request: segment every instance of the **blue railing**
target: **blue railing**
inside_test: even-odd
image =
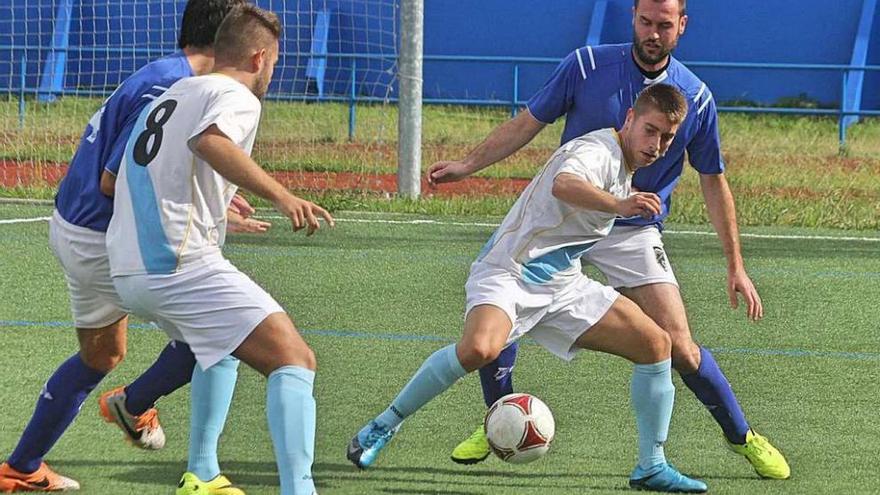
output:
[[[846,146],[847,116],[870,117],[880,117],[880,110],[847,110],[846,89],[850,73],[859,72],[880,71],[879,65],[814,64],[721,62],[693,61],[683,63],[691,68],[802,71],[835,71],[841,73],[842,87],[840,107],[834,109],[737,106],[717,106],[718,112],[725,112],[829,116],[837,116],[840,147]],[[543,57],[474,56],[458,55],[424,55],[424,63],[443,62],[488,63],[512,65],[511,79],[512,97],[507,99],[424,98],[424,104],[441,104],[508,107],[513,117],[527,101],[520,97],[520,67],[524,65],[557,65],[563,59]],[[357,86],[358,60],[389,60],[388,56],[368,54],[331,54],[322,55],[296,54],[313,58],[333,58],[351,61],[351,75],[349,91],[347,95],[269,94],[268,99],[275,101],[323,101],[346,102],[349,106],[349,137],[353,139],[356,126],[356,107],[357,103],[396,102],[396,98],[388,98],[359,95]],[[0,49],[21,52],[20,63],[20,79],[18,88],[0,88],[0,92],[19,93],[20,124],[24,126],[25,95],[41,93],[45,90],[25,87],[26,53],[31,50],[45,50],[45,47],[24,45],[0,45]],[[67,46],[63,51],[99,51],[107,53],[154,54],[159,50],[139,48]],[[59,95],[90,96],[105,96],[111,94],[109,90],[65,89],[60,90]]]

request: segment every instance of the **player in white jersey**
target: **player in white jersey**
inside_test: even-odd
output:
[[[180,80],[143,110],[129,137],[116,185],[115,212],[108,229],[107,244],[113,281],[122,300],[132,312],[156,322],[170,337],[187,342],[203,370],[232,354],[268,377],[267,413],[284,495],[314,493],[311,469],[314,451],[315,403],[312,394],[316,358],[284,311],[265,291],[221,256],[220,248],[226,232],[226,210],[239,185],[268,200],[292,220],[295,231],[307,227],[310,234],[319,228],[318,215],[332,225],[334,219],[320,207],[292,195],[249,158],[261,114],[260,97],[265,96],[278,55],[281,26],[276,14],[246,4],[230,11],[215,37],[215,74]]]
[[[473,264],[466,285],[466,316],[463,335],[458,343],[439,350],[429,357],[385,411],[363,427],[352,439],[347,452],[348,459],[362,469],[370,466],[404,420],[463,376],[494,360],[503,348],[527,333],[551,352],[569,361],[577,349],[590,349],[619,355],[635,363],[631,393],[639,431],[639,462],[630,477],[632,487],[661,491],[706,492],[706,483],[686,477],[665,461],[664,450],[675,392],[671,379],[671,344],[669,336],[628,299],[582,274],[579,259],[594,243],[609,233],[616,216],[653,215],[660,211],[660,198],[652,193],[632,192],[630,183],[633,172],[652,163],[667,150],[688,109],[683,95],[669,85],[655,85],[641,93],[619,133],[610,128],[592,132],[563,145],[529,184]]]
[[[662,238],[663,223],[672,206],[672,195],[684,171],[685,161],[698,172],[707,214],[718,235],[727,263],[727,291],[732,308],[737,308],[740,295],[745,303],[747,316],[754,321],[763,318],[763,302],[746,269],[740,245],[734,199],[727,181],[721,149],[717,110],[711,89],[671,54],[688,25],[687,0],[632,0],[632,43],[586,46],[575,49],[559,65],[541,89],[531,97],[522,113],[494,129],[485,140],[460,160],[435,162],[426,173],[429,184],[457,181],[507,157],[533,139],[544,127],[565,115],[562,143],[594,130],[622,125],[626,111],[644,88],[660,82],[677,87],[689,100],[690,109],[666,155],[652,166],[635,172],[632,184],[641,191],[657,193],[663,205],[661,213],[651,218],[619,218],[609,235],[586,254],[583,260],[599,270],[611,285],[635,302],[672,337],[673,366],[686,386],[703,405],[720,427],[730,449],[746,458],[760,477],[787,480],[792,472],[783,454],[764,436],[753,430],[727,377],[709,349],[699,344],[692,333],[673,267],[666,254]],[[507,347],[497,359],[479,371],[486,407],[514,391],[512,379],[517,350],[517,344]],[[482,420],[469,438],[456,445],[450,458],[463,465],[480,462],[491,455]],[[753,373],[765,378],[771,374],[756,368]]]

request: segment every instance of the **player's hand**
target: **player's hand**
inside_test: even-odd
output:
[[[645,192],[637,192],[624,199],[618,200],[617,206],[615,213],[620,216],[626,218],[636,216],[640,216],[646,219],[650,219],[655,215],[659,215],[661,211],[661,204],[659,196],[653,193]]]
[[[468,176],[471,172],[467,166],[462,162],[458,161],[443,161],[435,163],[430,166],[426,174],[427,182],[432,187],[442,183],[456,182]]]
[[[763,318],[763,308],[762,301],[753,283],[750,278],[743,269],[729,271],[727,289],[730,301],[731,307],[737,310],[739,302],[737,294],[741,295],[746,304],[747,315],[750,320],[757,321]]]
[[[311,235],[320,228],[318,216],[322,217],[330,227],[335,227],[335,222],[333,218],[326,210],[315,204],[292,195],[289,195],[275,205],[279,212],[290,218],[294,231],[298,231],[303,228],[307,228],[307,236]]]
[[[246,218],[230,208],[227,212],[227,231],[235,233],[265,233],[271,228],[271,224],[272,223],[251,218]]]
[[[234,213],[246,219],[255,213],[255,210],[244,197],[239,194],[235,194],[233,198],[229,207],[229,211]]]

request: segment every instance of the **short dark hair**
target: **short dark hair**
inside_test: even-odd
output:
[[[262,9],[251,4],[243,4],[232,9],[223,21],[218,30],[214,41],[215,59],[227,61],[240,61],[249,56],[254,50],[258,50],[279,39],[282,31],[281,23],[277,15],[270,11]]]
[[[687,0],[678,0],[680,12],[679,11],[680,16],[682,16],[686,15],[687,4]],[[634,7],[638,9],[639,1],[639,0],[634,0]],[[655,1],[662,1],[660,0],[652,0]]]
[[[681,92],[676,88],[667,84],[654,84],[641,92],[632,108],[637,116],[642,114],[650,109],[656,110],[663,114],[669,119],[670,123],[678,125],[686,118],[688,110],[688,105],[687,101]]]
[[[212,48],[217,31],[223,20],[233,7],[248,3],[248,0],[189,0],[185,7],[177,46],[181,49],[188,47],[203,48]]]

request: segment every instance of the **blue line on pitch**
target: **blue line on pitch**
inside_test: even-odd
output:
[[[863,361],[880,361],[880,353],[869,352],[817,351],[793,349],[768,349],[726,348],[719,347],[710,349],[713,353],[793,357],[824,358]],[[396,341],[434,342],[447,343],[455,343],[456,339],[432,335],[424,335],[381,333],[373,333],[357,331],[309,329],[300,329],[301,334],[306,335]],[[73,322],[57,321],[42,322],[18,320],[0,320],[0,327],[31,327],[74,328]],[[137,329],[159,329],[154,324],[131,324],[128,328]],[[526,344],[538,345],[532,341],[527,339]]]

